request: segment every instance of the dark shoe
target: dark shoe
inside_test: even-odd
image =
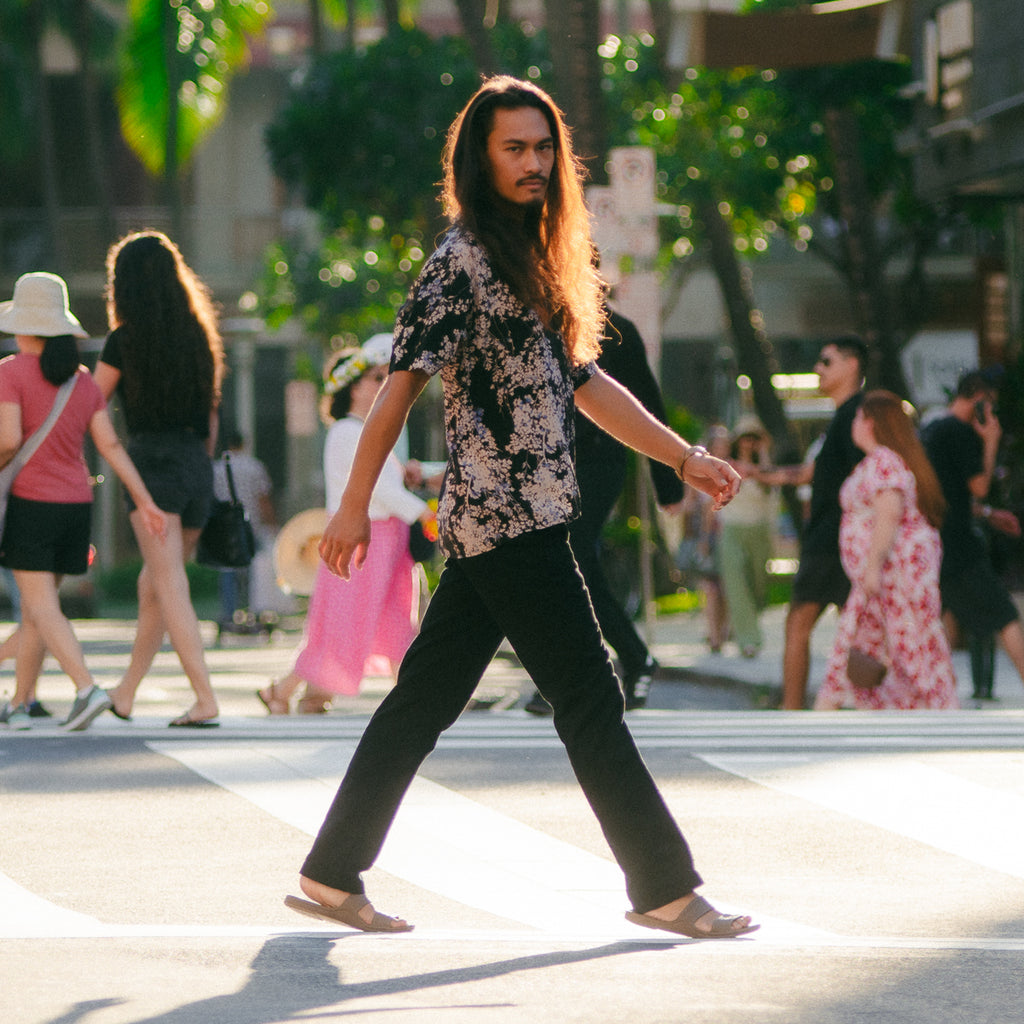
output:
[[[657,662],[649,655],[645,664],[638,672],[624,673],[623,686],[625,701],[625,707],[627,711],[639,709],[646,706],[654,674],[657,669]]]
[[[538,691],[534,691],[533,695],[524,707],[524,710],[531,714],[538,716],[549,716],[553,715],[553,710],[550,704],[542,697]]]
[[[45,707],[39,700],[33,700],[28,705],[27,710],[30,717],[35,718],[47,718],[52,717],[52,712]]]

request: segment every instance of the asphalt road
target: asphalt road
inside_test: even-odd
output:
[[[282,906],[366,718],[362,713],[272,721],[255,710],[226,718],[220,730],[184,735],[166,728],[163,714],[179,710],[181,682],[165,659],[134,722],[103,718],[87,733],[65,736],[54,725],[16,734],[0,731],[0,1019],[5,1024],[245,1024],[356,1019],[372,1024],[579,1022],[589,1024],[937,1024],[1019,1024],[1024,993],[1024,711],[894,715],[652,710],[630,716],[638,743],[694,849],[708,896],[723,908],[752,913],[764,927],[742,941],[694,942],[630,926],[620,875],[573,780],[550,723],[516,710],[467,714],[442,741],[410,792],[367,887],[379,908],[417,924],[409,935],[376,937],[313,924]],[[231,673],[218,663],[225,707],[249,707],[254,671]],[[255,652],[260,668],[271,673],[292,654],[272,644]],[[49,678],[47,693],[67,682]]]

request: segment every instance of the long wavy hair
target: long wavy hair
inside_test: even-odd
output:
[[[147,231],[128,235],[112,246],[107,255],[107,310],[110,329],[122,328],[122,386],[126,406],[139,421],[157,430],[194,422],[219,406],[225,359],[214,305],[208,289],[188,267],[176,245],[161,232]]]
[[[594,251],[583,190],[585,169],[572,150],[570,132],[553,100],[537,85],[502,74],[486,80],[449,128],[444,154],[443,209],[451,222],[465,227],[486,247],[498,276],[505,281],[520,300],[541,312],[545,320],[561,330],[570,359],[577,364],[596,358],[600,351],[603,289],[593,258]],[[497,109],[514,110],[528,107],[544,113],[555,145],[555,161],[542,208],[525,210],[526,216],[511,215],[510,204],[493,190],[486,150]]]
[[[936,528],[940,527],[945,515],[946,503],[938,478],[918,437],[913,420],[904,407],[903,401],[894,393],[884,390],[874,390],[866,393],[860,406],[864,415],[872,424],[876,442],[896,452],[907,464],[916,479],[918,507],[927,520]]]

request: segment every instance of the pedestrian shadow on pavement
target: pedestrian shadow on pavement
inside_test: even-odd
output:
[[[243,1024],[271,1024],[291,1020],[309,1020],[311,1011],[325,1010],[356,999],[381,997],[488,980],[526,971],[575,964],[624,954],[668,949],[674,942],[617,942],[590,949],[544,953],[468,966],[346,985],[329,958],[336,942],[351,936],[309,934],[278,936],[267,941],[253,960],[249,980],[240,991],[190,1002],[158,1015],[137,1018],[132,1024],[222,1024],[227,1021]],[[123,999],[83,1002],[45,1024],[78,1024],[96,1009],[125,1003]],[[467,1008],[461,1003],[450,1006],[417,1006],[417,1010]],[[487,1008],[511,1005],[487,1003]]]

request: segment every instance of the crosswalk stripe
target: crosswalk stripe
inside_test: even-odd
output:
[[[752,782],[806,800],[1009,875],[1024,879],[1024,795],[1024,758],[1001,760],[997,787],[979,784],[938,766],[913,759],[881,756],[829,757],[798,755],[763,757],[725,753],[699,755],[709,765]]]
[[[376,866],[436,893],[503,918],[545,931],[555,920],[571,920],[583,930],[607,928],[609,918],[621,917],[627,906],[621,873],[613,863],[512,819],[425,778],[417,776],[409,790]],[[175,759],[198,774],[312,836],[316,834],[353,751],[351,744],[221,745],[156,743],[151,748]]]

